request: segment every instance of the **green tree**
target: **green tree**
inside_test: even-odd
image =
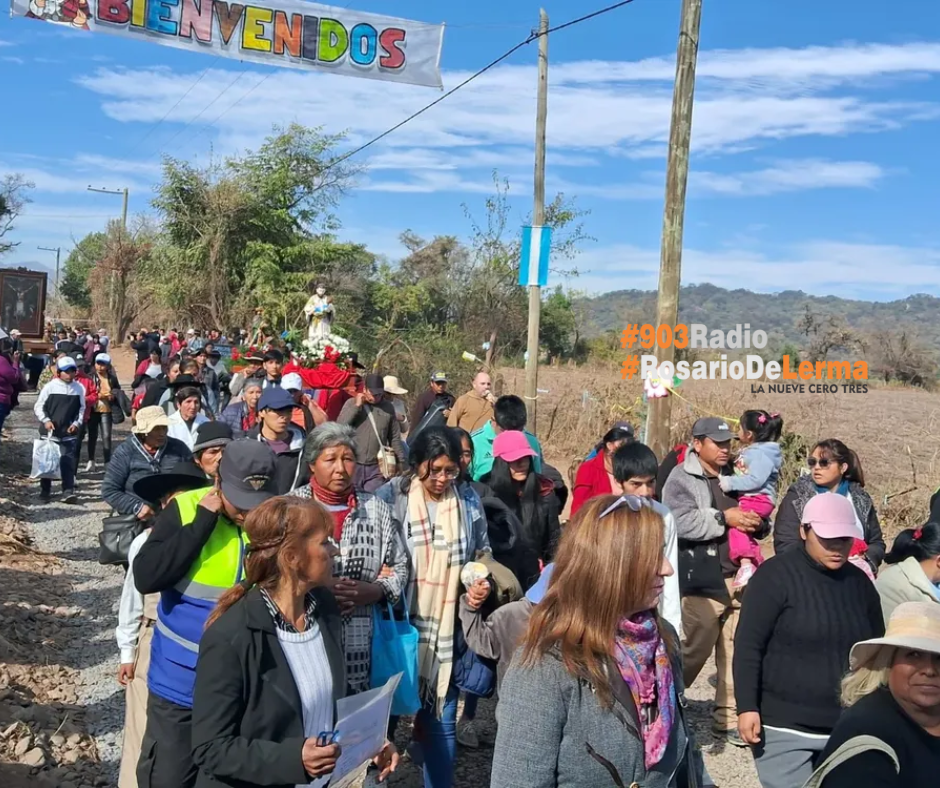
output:
[[[293,324],[300,319],[304,291],[317,278],[329,286],[342,284],[351,266],[355,271],[371,270],[372,261],[362,246],[337,244],[331,233],[339,225],[331,212],[355,172],[350,166],[328,164],[336,158],[334,150],[342,138],[294,124],[284,130],[277,127],[258,150],[200,167],[170,158],[164,160],[162,181],[153,204],[161,216],[163,233],[147,274],[156,301],[172,314],[221,329],[246,324],[254,306],[266,306],[271,324]]]
[[[576,325],[576,318],[571,299],[563,290],[561,286],[557,286],[554,290],[542,303],[540,326],[540,344],[547,351],[549,363],[554,359],[571,355],[574,349]]]
[[[0,255],[5,254],[17,246],[18,242],[4,241],[5,236],[14,229],[14,223],[26,205],[31,201],[27,193],[34,188],[34,184],[18,173],[9,173],[0,178]]]
[[[64,262],[62,279],[60,289],[61,294],[70,305],[85,310],[91,308],[91,295],[88,283],[88,277],[97,262],[104,256],[107,238],[107,234],[102,232],[94,232],[87,235],[79,241],[75,245]]]

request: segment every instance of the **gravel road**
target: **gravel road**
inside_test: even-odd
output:
[[[101,499],[100,486],[103,473],[89,475],[79,474],[77,482],[79,505],[65,505],[57,500],[58,488],[55,482],[53,499],[47,504],[40,502],[38,481],[27,500],[18,501],[26,506],[29,516],[28,528],[36,549],[57,556],[63,563],[63,577],[72,584],[72,604],[86,611],[63,655],[63,661],[80,671],[81,683],[78,689],[78,703],[87,707],[91,734],[95,736],[102,764],[102,775],[109,785],[116,785],[124,717],[123,692],[117,682],[118,654],[114,639],[118,605],[124,574],[119,568],[102,566],[97,561],[97,536],[102,518],[110,512]],[[36,394],[21,396],[21,404],[6,421],[6,429],[12,440],[30,445],[36,434],[36,423],[32,411]]]
[[[73,507],[55,501],[43,505],[38,498],[38,482],[27,500],[18,501],[27,507],[30,518],[29,528],[37,549],[58,556],[64,563],[64,574],[73,586],[73,604],[86,610],[82,623],[67,646],[64,659],[79,670],[81,678],[77,701],[87,707],[89,724],[96,739],[102,763],[102,776],[110,786],[116,784],[123,726],[123,694],[116,681],[118,658],[113,636],[123,576],[122,570],[97,564],[97,539],[101,518],[109,512],[99,495],[102,472],[91,475],[79,474],[77,489],[80,504]],[[724,745],[709,734],[714,667],[710,662],[688,694],[693,721],[709,772],[717,784],[725,788],[760,788],[749,752]],[[485,745],[478,750],[459,748],[455,788],[480,788],[488,784],[495,732],[495,700],[483,700],[478,707],[478,726]],[[35,394],[25,395],[20,406],[7,421],[6,429],[12,440],[30,444],[37,433],[32,411]],[[399,788],[421,788],[420,771],[407,760],[388,783]],[[400,725],[397,742],[402,752],[409,741],[410,726]],[[124,435],[116,430],[116,440]]]

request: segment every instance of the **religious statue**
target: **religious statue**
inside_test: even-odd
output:
[[[249,340],[249,344],[254,347],[261,347],[265,339],[265,333],[268,327],[264,314],[263,308],[259,307],[255,309],[255,314],[252,320],[251,327],[251,332]]]
[[[310,298],[304,308],[304,313],[308,321],[308,330],[307,337],[310,342],[330,335],[335,312],[331,297],[326,295],[326,288],[322,284],[317,286],[314,294]]]

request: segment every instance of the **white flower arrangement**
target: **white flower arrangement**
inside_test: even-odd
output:
[[[312,340],[306,339],[301,344],[301,348],[294,354],[306,365],[321,363],[325,361],[335,362],[340,360],[351,351],[350,343],[343,337],[334,334],[330,334],[324,337],[318,337]]]

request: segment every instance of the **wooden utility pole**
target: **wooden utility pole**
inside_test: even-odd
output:
[[[541,227],[545,219],[545,179],[548,82],[548,36],[549,20],[545,9],[540,9],[538,63],[538,88],[535,149],[533,227]],[[536,432],[538,373],[541,288],[536,285],[529,288],[527,351],[528,355],[525,368],[525,398],[527,409],[527,424],[532,433]]]
[[[682,5],[668,155],[665,202],[658,295],[657,324],[675,325],[677,321],[684,219],[689,164],[696,64],[699,42],[702,0],[683,0]],[[649,432],[649,445],[661,461],[670,448],[671,414],[672,397],[650,399]],[[675,361],[675,349],[671,347],[657,350],[657,361]]]

